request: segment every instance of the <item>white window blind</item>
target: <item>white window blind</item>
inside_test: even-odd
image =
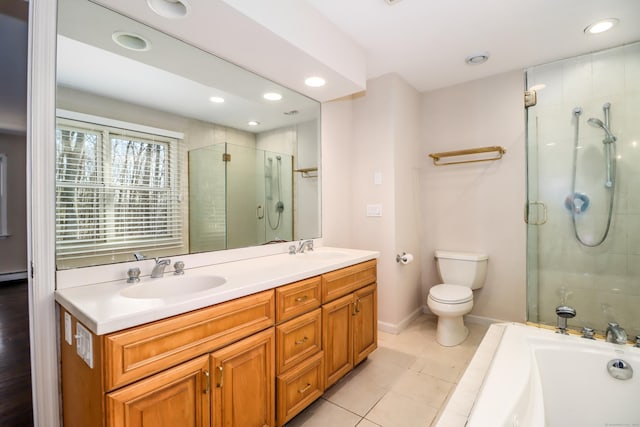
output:
[[[180,205],[180,174],[178,168],[178,139],[59,118],[56,130],[56,240],[58,259],[77,259],[112,254],[129,253],[147,248],[165,249],[183,246],[182,221]]]

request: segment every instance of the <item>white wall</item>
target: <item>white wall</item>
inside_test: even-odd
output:
[[[395,333],[421,311],[420,269],[418,262],[404,266],[397,264],[395,258],[397,253],[410,252],[419,257],[419,189],[418,124],[420,101],[419,93],[396,75],[387,75],[367,82],[367,92],[350,99],[323,104],[323,168],[322,172],[323,200],[323,235],[325,244],[376,250],[382,252],[378,261],[378,311],[380,327]],[[381,204],[382,217],[366,217],[366,209],[368,204]],[[380,185],[374,182],[374,174],[380,174]]]
[[[486,252],[489,256],[488,276],[484,288],[475,292],[472,315],[505,320],[524,321],[526,314],[526,226],[523,220],[523,211],[526,191],[525,182],[525,135],[523,97],[524,84],[522,71],[515,71],[426,93],[422,97],[421,116],[424,166],[422,180],[424,222],[426,228],[422,237],[423,300],[431,286],[439,283],[433,257],[434,249]],[[498,161],[438,167],[433,165],[427,153],[489,146],[502,145],[507,151],[503,159]]]
[[[7,155],[7,229],[9,236],[5,239],[0,239],[0,274],[23,272],[27,272],[27,235],[26,212],[26,196],[27,192],[26,179],[26,145],[25,136],[21,135],[5,134],[0,131],[0,152]]]

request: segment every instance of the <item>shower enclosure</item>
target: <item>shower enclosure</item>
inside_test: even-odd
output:
[[[190,252],[199,252],[238,248],[258,245],[274,241],[289,241],[293,239],[293,156],[244,146],[222,143],[189,151],[189,210]]]
[[[578,328],[589,326],[602,333],[609,322],[618,322],[632,338],[640,332],[640,42],[620,47],[526,69],[526,86],[536,91],[537,104],[526,109],[528,202],[526,211],[528,234],[527,318],[531,322],[556,325],[556,306],[565,304],[577,309],[576,317],[569,320],[569,327]]]

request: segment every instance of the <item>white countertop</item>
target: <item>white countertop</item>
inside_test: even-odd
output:
[[[151,279],[146,277],[136,284],[128,284],[124,280],[60,289],[55,292],[55,300],[93,332],[99,335],[105,334],[165,318],[259,292],[369,260],[377,258],[380,252],[339,248],[321,247],[311,253],[294,255],[284,254],[273,255],[202,267],[186,269],[183,276],[174,276],[171,272],[165,273],[165,278]],[[226,279],[225,283],[212,289],[162,298],[130,298],[120,294],[126,289],[137,286],[159,283],[166,278],[185,281],[198,276],[220,276]]]

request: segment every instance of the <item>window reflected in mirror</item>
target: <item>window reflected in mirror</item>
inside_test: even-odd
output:
[[[59,0],[58,12],[56,120],[56,258],[58,270],[135,260],[134,253],[139,252],[147,258],[248,247],[278,242],[320,237],[320,107],[319,103],[140,23],[86,0]],[[116,31],[136,34],[148,41],[149,49],[134,51],[113,42]]]

